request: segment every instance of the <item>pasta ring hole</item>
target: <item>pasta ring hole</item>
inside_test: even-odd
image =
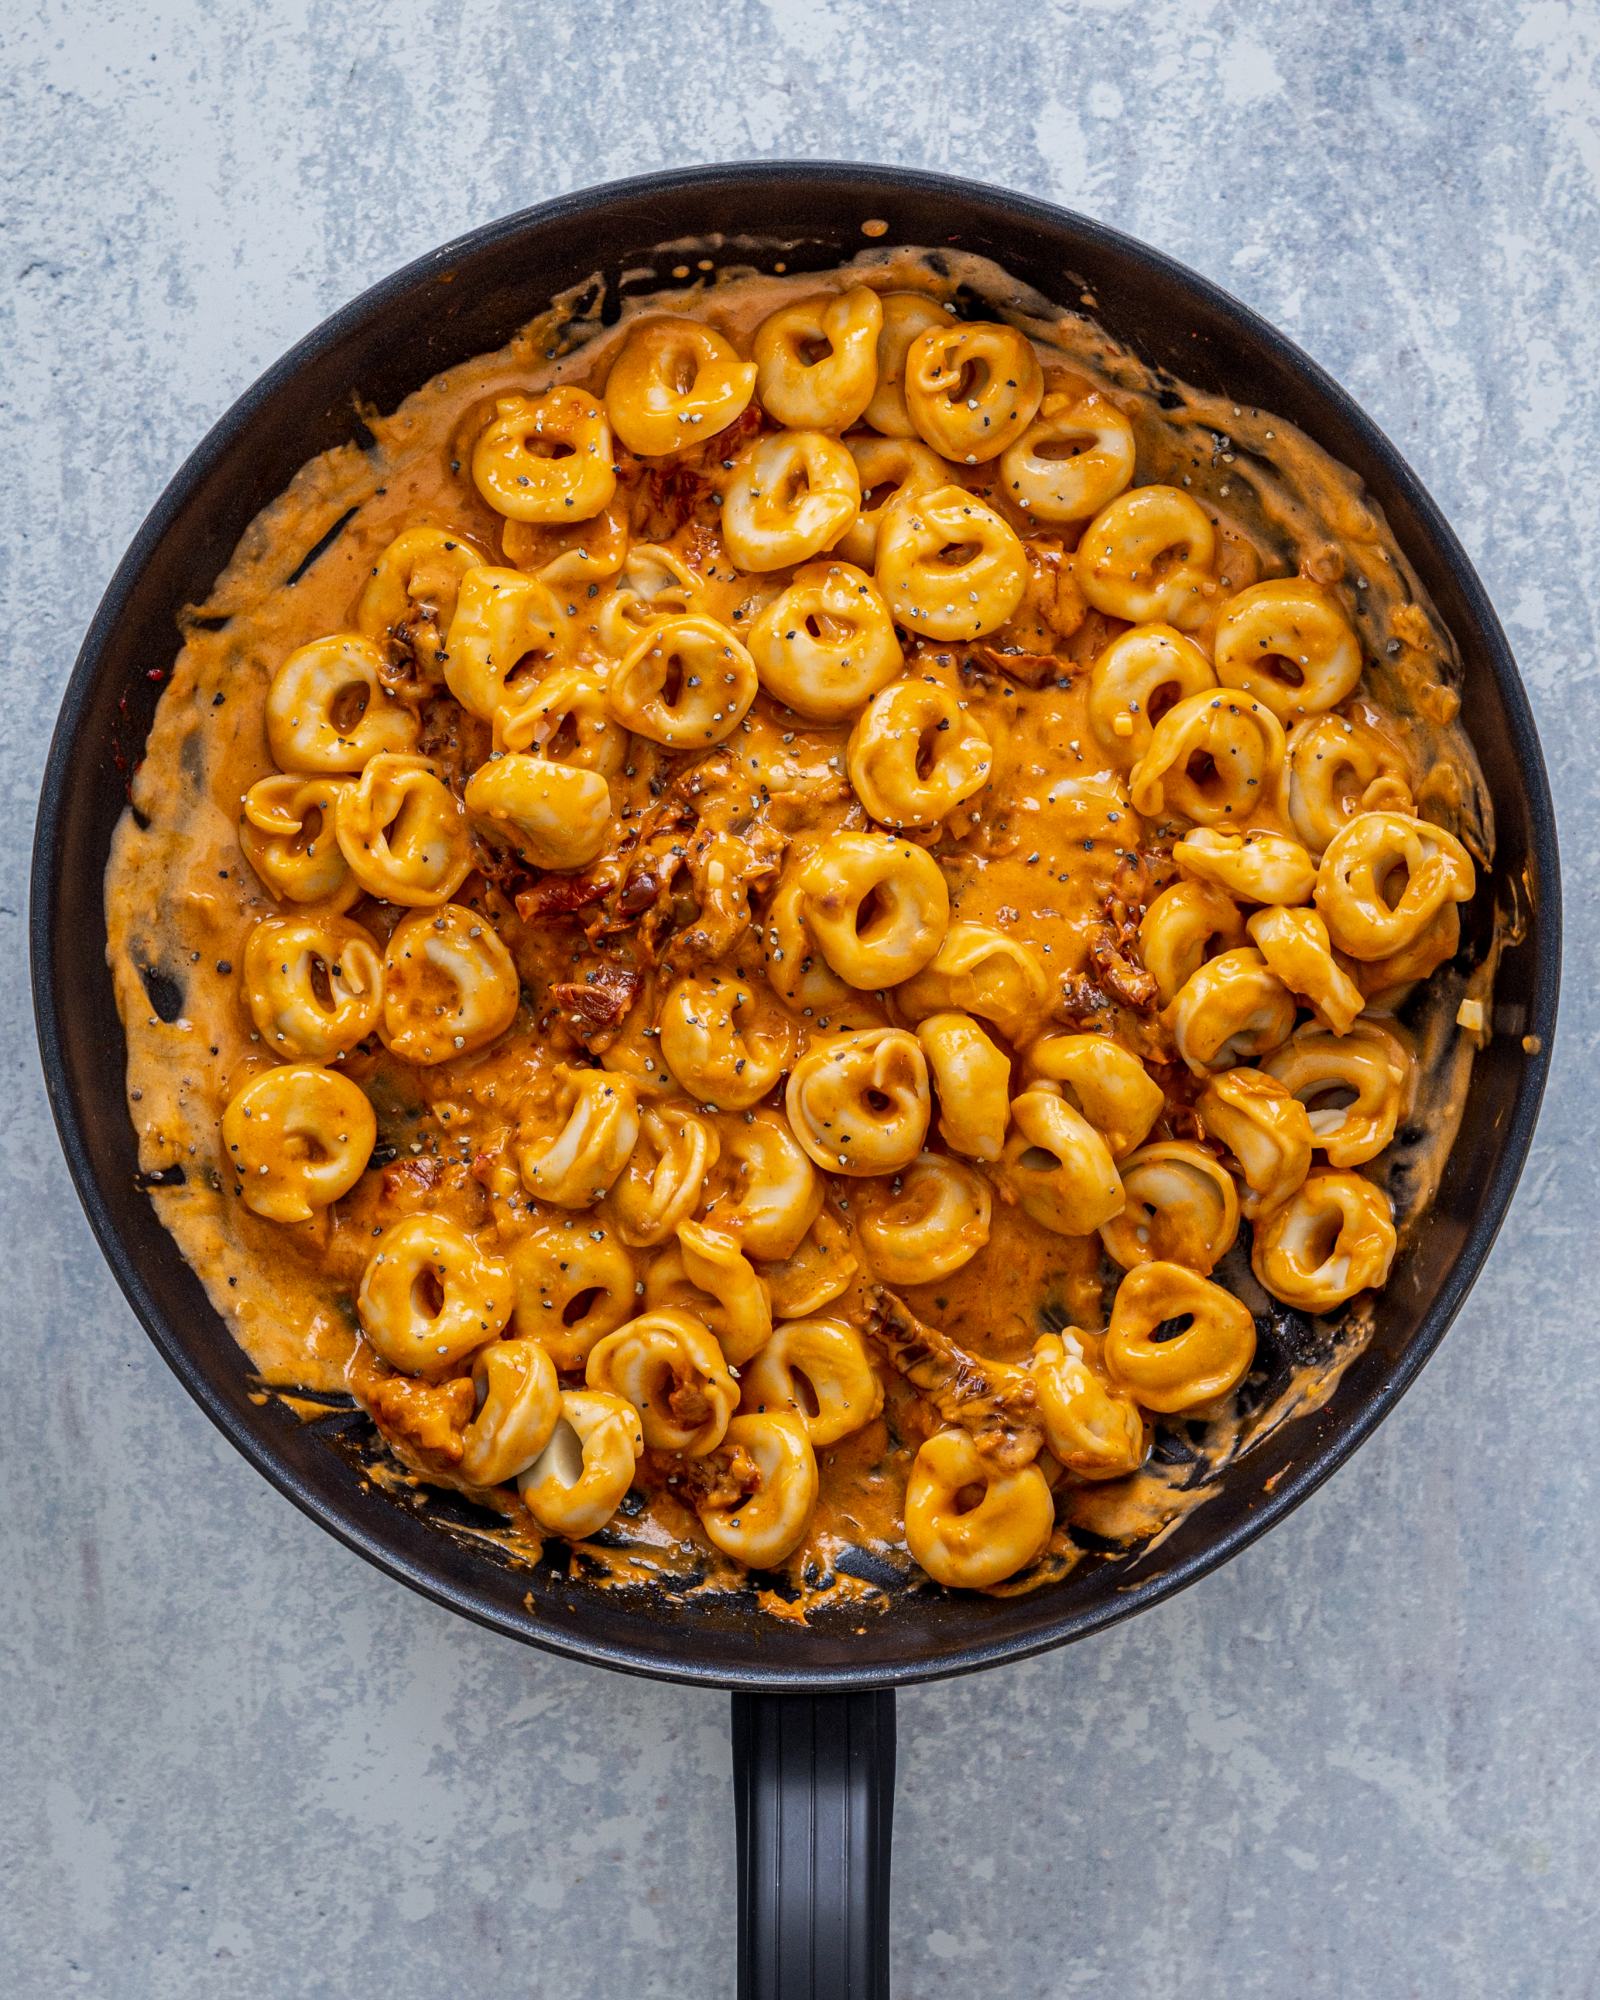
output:
[[[562,718],[555,731],[544,746],[544,756],[553,761],[561,761],[577,752],[580,741],[579,726],[574,712],[569,710]]]
[[[416,1273],[411,1288],[412,1309],[422,1318],[430,1321],[438,1318],[445,1305],[445,1289],[437,1271],[425,1266]]]
[[[1300,688],[1305,685],[1305,674],[1301,665],[1290,656],[1279,653],[1267,653],[1260,656],[1256,663],[1271,679],[1287,687]]]
[[[891,1113],[895,1108],[894,1101],[890,1096],[874,1087],[870,1087],[863,1093],[863,1101],[867,1109],[877,1116],[883,1117]]]
[[[329,1150],[320,1137],[312,1133],[296,1133],[287,1136],[284,1141],[284,1153],[292,1160],[312,1166],[322,1165],[330,1158]]]
[[[795,343],[794,353],[803,367],[813,367],[828,359],[834,352],[833,344],[824,334],[806,334]]]
[[[793,1392],[795,1401],[801,1413],[808,1423],[815,1420],[821,1412],[821,1402],[813,1383],[808,1375],[797,1369],[792,1371]]]
[[[1193,1326],[1196,1316],[1192,1313],[1182,1313],[1161,1322],[1147,1336],[1152,1344],[1163,1344],[1179,1338]]]
[[[919,735],[914,767],[918,778],[925,781],[931,776],[938,763],[939,751],[939,736],[946,731],[947,726],[944,722],[930,723],[925,724]]]
[[[1399,907],[1409,886],[1410,872],[1403,857],[1396,857],[1374,875],[1375,892],[1386,908],[1392,911]]]
[[[899,482],[891,479],[883,481],[864,493],[861,503],[861,514],[873,513],[888,503],[900,490]]]
[[[1221,775],[1212,753],[1204,749],[1196,749],[1189,757],[1185,766],[1185,775],[1203,794],[1220,789]]]
[[[321,954],[313,953],[308,957],[307,970],[308,983],[318,1004],[325,1012],[333,1013],[336,1004],[332,984],[332,972]]]
[[[354,734],[367,710],[371,697],[371,689],[365,681],[356,678],[340,687],[329,704],[328,719],[339,736],[348,738]]]
[[[1146,698],[1144,705],[1147,720],[1153,728],[1172,707],[1183,697],[1184,689],[1177,681],[1167,681],[1152,690]],[[1209,753],[1199,752],[1196,757],[1205,757]]]
[[[540,648],[535,648],[519,656],[505,675],[501,685],[506,691],[541,677],[554,660],[554,655]]]
[[[565,440],[546,436],[536,431],[525,434],[521,440],[521,448],[528,456],[548,460],[558,460],[574,455],[574,446]]]
[[[1097,441],[1094,434],[1085,432],[1062,434],[1042,439],[1032,447],[1032,455],[1043,461],[1069,461],[1093,449]]]
[[[952,1496],[951,1511],[957,1515],[969,1514],[978,1510],[986,1496],[987,1489],[982,1481],[974,1481],[961,1486]]]
[[[590,1286],[573,1294],[560,1315],[563,1326],[572,1327],[584,1319],[606,1295],[604,1286]]]
[[[1037,1146],[1027,1146],[1017,1156],[1016,1165],[1029,1172],[1052,1173],[1061,1165],[1056,1156],[1047,1149]]]
[[[926,559],[932,564],[954,570],[958,570],[979,559],[983,552],[981,543],[970,540],[958,542],[947,542]]]
[[[958,376],[946,393],[948,402],[975,404],[982,398],[992,379],[992,371],[987,360],[981,357],[970,357],[963,360]]]

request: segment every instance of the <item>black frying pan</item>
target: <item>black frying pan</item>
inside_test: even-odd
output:
[[[487,226],[406,268],[336,314],[251,387],[192,454],[142,527],[96,613],[67,688],[45,776],[34,856],[31,919],[34,990],[45,1074],[63,1145],[92,1227],[138,1317],[184,1385],[231,1441],[298,1506],[370,1561],[451,1609],[532,1644],[604,1667],[733,1688],[740,1915],[740,1993],[764,2000],[885,1996],[895,1684],[986,1667],[1084,1637],[1171,1594],[1234,1554],[1302,1501],[1391,1410],[1443,1335],[1491,1247],[1529,1144],[1549,1061],[1559,965],[1559,872],[1551,800],[1529,708],[1499,624],[1455,536],[1394,448],[1326,375],[1274,330],[1202,279],[1125,237],[1035,200],[931,174],[844,165],[769,164],[695,169],[586,191]],[[1222,1491],[1143,1557],[1091,1560],[1058,1585],[1010,1600],[904,1588],[883,1615],[780,1623],[743,1597],[705,1602],[600,1593],[552,1568],[516,1569],[452,1527],[464,1518],[443,1494],[412,1506],[362,1481],[371,1433],[353,1411],[307,1425],[275,1402],[253,1403],[249,1368],[146,1199],[124,1097],[125,1051],[106,965],[101,883],[111,834],[160,689],[147,675],[175,654],[179,607],[202,599],[249,521],[312,453],[363,434],[354,395],[387,410],[437,371],[500,345],[556,293],[600,267],[610,278],[652,263],[668,281],[658,245],[720,231],[750,263],[824,269],[854,255],[869,217],[889,225],[882,241],[975,250],[1064,304],[1088,290],[1106,327],[1148,361],[1204,388],[1288,417],[1365,480],[1458,642],[1465,664],[1465,715],[1492,794],[1499,836],[1492,883],[1482,885],[1464,951],[1481,950],[1495,907],[1517,907],[1526,922],[1497,979],[1491,1044],[1479,1057],[1460,1135],[1427,1226],[1378,1301],[1374,1334],[1325,1407],[1271,1434],[1228,1471]],[[1263,1328],[1263,1361],[1282,1372],[1293,1362],[1291,1331],[1277,1322]]]

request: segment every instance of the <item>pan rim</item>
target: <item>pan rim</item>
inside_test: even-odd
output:
[[[843,1691],[914,1684],[999,1665],[1088,1637],[1191,1586],[1292,1513],[1363,1444],[1416,1380],[1465,1301],[1503,1224],[1532,1139],[1552,1055],[1560,971],[1561,903],[1557,838],[1549,783],[1526,689],[1482,582],[1438,506],[1391,440],[1332,376],[1278,329],[1203,275],[1134,238],[1064,207],[971,179],[873,163],[769,161],[708,164],[606,182],[504,215],[412,260],[339,307],[254,380],[195,445],[142,521],[95,611],[66,685],[44,768],[30,875],[29,931],[32,994],[47,1095],[75,1189],[97,1242],[143,1329],[196,1403],[251,1464],[308,1517],[374,1566],[427,1598],[487,1628],[561,1656],[650,1678],[744,1690]],[[483,1592],[435,1574],[365,1527],[355,1511],[305,1487],[262,1434],[226,1405],[161,1312],[123,1238],[92,1162],[82,1108],[69,1082],[59,997],[54,986],[54,894],[76,741],[108,644],[139,581],[196,484],[281,390],[325,351],[457,262],[549,225],[627,200],[799,180],[824,186],[875,182],[894,192],[974,202],[1106,250],[1203,302],[1297,375],[1363,442],[1404,498],[1457,585],[1508,714],[1541,883],[1540,936],[1527,1029],[1540,1045],[1527,1056],[1481,1213],[1391,1371],[1328,1437],[1313,1444],[1256,1508],[1177,1563],[1102,1603],[1068,1609],[1041,1630],[962,1643],[938,1654],[866,1666],[741,1665],[692,1658],[693,1625],[682,1626],[692,1655],[664,1659],[647,1649],[519,1617]]]

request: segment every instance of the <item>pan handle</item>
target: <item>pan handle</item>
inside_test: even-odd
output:
[[[889,2000],[890,1859],[896,1736],[893,1692],[732,1695],[733,1756],[738,1850],[738,2000]]]

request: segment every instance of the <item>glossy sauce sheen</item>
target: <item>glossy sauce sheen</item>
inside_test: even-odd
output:
[[[470,448],[499,396],[569,381],[599,392],[627,328],[652,308],[702,316],[748,354],[753,329],[780,303],[855,282],[921,291],[1020,326],[1033,338],[1051,388],[1100,388],[1134,425],[1138,483],[1186,486],[1217,520],[1226,596],[1261,577],[1308,573],[1331,588],[1360,634],[1366,667],[1359,695],[1405,759],[1419,813],[1457,832],[1482,865],[1493,850],[1487,798],[1457,713],[1455,655],[1385,527],[1350,475],[1287,425],[1159,378],[1083,315],[1051,307],[981,260],[869,251],[844,273],[778,278],[728,268],[688,290],[630,299],[620,326],[604,331],[564,302],[499,352],[440,375],[389,416],[366,413],[374,442],[316,458],[255,522],[186,633],[116,836],[106,883],[110,959],[129,1045],[129,1102],[158,1210],[267,1387],[381,1401],[382,1370],[358,1343],[353,1301],[376,1235],[403,1214],[426,1208],[494,1241],[494,1163],[513,1145],[519,1106],[562,1062],[587,1061],[582,1025],[551,989],[619,969],[643,975],[632,1024],[653,1021],[695,900],[680,855],[659,910],[680,909],[646,947],[636,926],[591,939],[582,918],[516,902],[534,876],[493,862],[454,897],[489,919],[513,953],[524,994],[512,1029],[483,1051],[419,1069],[368,1038],[342,1066],[376,1108],[380,1154],[349,1195],[301,1225],[266,1222],[239,1203],[219,1135],[224,1105],[271,1062],[240,995],[240,971],[251,926],[279,909],[240,852],[240,798],[271,769],[262,709],[272,674],[297,645],[348,628],[375,561],[400,530],[423,521],[455,531],[499,564],[504,524],[473,488]],[[987,924],[1031,945],[1066,997],[1057,1028],[1115,1021],[1169,1094],[1158,1136],[1193,1136],[1193,1085],[1154,1030],[1109,1003],[1090,956],[1120,895],[1141,903],[1172,875],[1164,844],[1136,819],[1087,722],[1088,667],[1119,626],[1058,591],[1059,562],[1080,530],[1043,530],[1028,599],[1008,628],[969,645],[905,636],[906,671],[951,689],[995,747],[990,783],[931,842],[949,889],[952,920]],[[1115,1278],[1096,1238],[1054,1235],[997,1194],[989,1246],[946,1279],[902,1292],[909,1310],[981,1359],[1020,1364],[1046,1326],[1103,1327]],[[791,860],[835,829],[865,823],[842,774],[849,727],[809,724],[762,694],[728,742],[699,756],[695,810],[743,844],[754,877],[786,846]],[[834,1565],[851,1545],[907,1570],[902,1509],[908,1463],[939,1420],[916,1385],[879,1355],[884,1415],[819,1454],[820,1496],[809,1532],[764,1603],[788,1616],[829,1594],[877,1595]],[[1360,1309],[1269,1397],[1230,1403],[1182,1425],[1185,1451],[1124,1480],[1058,1488],[1058,1526],[1045,1558],[1007,1588],[1058,1575],[1080,1555],[1075,1528],[1121,1543],[1150,1539],[1200,1500],[1227,1457],[1272,1424],[1321,1400],[1360,1339]],[[1467,980],[1446,967],[1404,1017],[1419,1059],[1415,1102],[1389,1178],[1404,1252],[1453,1139],[1473,1048],[1453,1018],[1467,991],[1487,1001],[1493,951]],[[634,542],[666,542],[702,577],[705,609],[739,633],[771,592],[727,563],[715,531],[726,440],[661,470],[618,456]],[[622,1584],[672,1575],[732,1587],[741,1573],[711,1549],[667,1459],[646,1453],[632,1509],[583,1555],[585,1572]],[[611,790],[623,835],[639,830],[696,756],[640,743]],[[799,1050],[822,1025],[784,1010],[768,982],[759,918],[716,963],[754,988],[761,1019]],[[457,791],[489,753],[488,728],[445,701],[429,712],[424,745]],[[510,1486],[476,1495],[504,1520],[493,1532],[531,1556],[540,1541]],[[400,1426],[391,1476],[458,1484]],[[866,1182],[829,1176],[827,1210],[848,1238]],[[1238,1250],[1216,1273],[1255,1310],[1268,1304]],[[381,944],[403,912],[365,897],[350,911]],[[862,1275],[824,1313],[867,1322],[868,1282]],[[989,650],[1054,657],[1049,671],[1021,676]],[[604,604],[606,583],[563,595],[579,620]],[[575,1231],[609,1227],[605,1207],[547,1218]],[[625,1021],[612,1062],[651,1059]],[[973,490],[996,496],[995,464],[969,469]],[[868,1017],[895,1021],[894,1007],[861,994]]]

